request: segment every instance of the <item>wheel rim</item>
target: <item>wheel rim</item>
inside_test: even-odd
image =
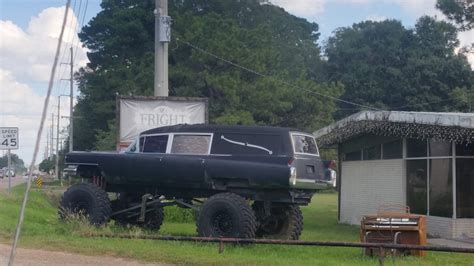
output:
[[[87,216],[89,213],[89,205],[87,201],[82,200],[74,203],[71,209],[72,213],[76,214],[81,215]]]
[[[211,226],[212,230],[216,235],[221,236],[226,236],[231,235],[232,232],[234,228],[234,224],[231,216],[230,213],[223,211],[219,211],[215,213],[214,213],[211,218]]]
[[[264,220],[261,226],[261,229],[267,234],[272,234],[279,233],[282,229],[283,226],[285,222],[284,218],[280,216],[274,215],[272,215],[268,217],[268,218]]]
[[[277,237],[285,233],[289,225],[289,218],[290,214],[289,214],[287,209],[278,206],[271,208],[271,214],[268,216],[260,220],[259,229],[261,236],[273,236]]]

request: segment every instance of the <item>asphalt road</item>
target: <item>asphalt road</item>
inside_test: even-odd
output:
[[[27,179],[22,176],[16,176],[11,178],[11,183],[12,187],[23,183],[26,182]],[[7,189],[8,189],[8,178],[6,177],[2,178],[4,179],[0,178],[0,190]]]

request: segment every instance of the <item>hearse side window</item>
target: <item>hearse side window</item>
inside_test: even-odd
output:
[[[232,133],[220,133],[218,134],[214,134],[212,149],[210,154],[248,155],[280,155],[282,152],[282,146],[283,144],[280,135],[264,134],[254,134]]]
[[[292,137],[294,148],[295,153],[304,153],[308,154],[319,155],[318,149],[314,137],[306,135],[303,135],[293,134]]]
[[[141,137],[140,140],[140,150],[145,153],[166,153],[166,151],[168,140],[168,135],[158,135],[154,136],[149,136]]]
[[[211,139],[211,135],[200,135],[184,134],[182,135],[178,134],[174,134],[171,150],[171,153],[176,154],[208,154]]]

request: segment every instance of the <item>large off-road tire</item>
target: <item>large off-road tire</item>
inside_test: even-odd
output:
[[[136,225],[144,228],[150,230],[154,230],[158,231],[160,228],[163,222],[164,218],[164,212],[163,207],[157,206],[152,206],[153,209],[146,213],[145,220],[143,223],[137,221]]]
[[[231,193],[220,193],[211,197],[202,205],[197,222],[197,228],[200,236],[209,237],[221,237],[244,238],[254,238],[256,230],[256,220],[255,215],[252,209],[248,204],[245,199],[238,195]]]
[[[255,202],[252,206],[256,214],[258,223],[259,225],[256,232],[256,237],[275,239],[294,240],[298,240],[303,229],[303,216],[299,206],[292,204],[277,204],[273,203],[270,208],[270,215],[265,215],[263,208],[263,202]]]
[[[111,204],[107,194],[104,190],[90,183],[82,183],[73,185],[64,193],[60,203],[59,211],[59,215],[62,220],[66,220],[72,216],[79,216],[84,215],[92,225],[101,225],[107,223],[112,212],[111,208]]]
[[[136,226],[144,228],[150,230],[154,230],[158,231],[163,223],[164,217],[164,212],[163,207],[156,205],[158,206],[147,206],[147,211],[145,215],[145,220],[142,222],[138,221],[139,217],[140,209],[137,209],[132,212],[121,214],[114,218],[116,223],[116,224],[124,226]],[[116,206],[114,211],[120,211],[121,209],[125,209],[133,206],[140,203],[133,204],[131,205],[126,202],[117,201],[112,203]],[[127,217],[134,213],[139,215],[135,215],[131,217]]]

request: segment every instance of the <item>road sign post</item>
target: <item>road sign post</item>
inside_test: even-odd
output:
[[[8,183],[8,191],[10,194],[11,190],[11,151],[12,150],[8,149],[8,162],[7,167]]]
[[[11,150],[14,149],[18,149],[19,139],[19,132],[18,127],[0,127],[0,150],[7,150],[8,152],[8,164],[7,168],[8,182],[8,192],[12,191],[11,190],[11,179],[13,171],[12,172],[11,165]]]

